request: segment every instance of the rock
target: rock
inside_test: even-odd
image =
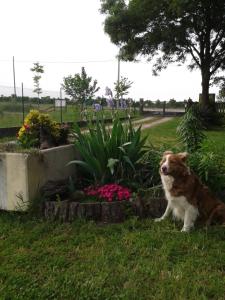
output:
[[[40,191],[43,198],[47,201],[54,201],[59,197],[60,199],[64,199],[68,198],[69,194],[69,189],[67,181],[63,180],[59,180],[57,181],[49,181],[42,187]]]

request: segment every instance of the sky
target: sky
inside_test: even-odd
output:
[[[83,65],[88,75],[97,80],[100,89],[97,95],[101,96],[105,94],[106,85],[113,90],[114,84],[117,80],[117,60],[118,48],[110,42],[109,36],[104,33],[104,20],[105,16],[100,14],[100,0],[1,0],[0,5],[1,14],[0,23],[1,40],[0,63],[0,95],[9,93],[8,86],[13,87],[13,75],[12,58],[15,57],[15,67],[17,94],[21,94],[20,86],[23,81],[25,95],[29,95],[33,87],[32,73],[30,69],[34,62],[40,62],[44,67],[45,72],[42,77],[40,83],[41,88],[47,92],[43,95],[58,96],[61,84],[64,77],[80,72]],[[121,62],[121,76],[126,77],[133,82],[129,95],[136,100],[142,98],[154,101],[158,99],[165,101],[173,98],[179,101],[190,98],[198,101],[198,96],[201,91],[201,80],[199,71],[189,72],[185,66],[179,67],[175,65],[170,66],[156,77],[152,75],[152,64],[143,59],[139,63]],[[218,94],[218,88],[211,88],[210,92]],[[11,88],[10,93],[14,91]]]

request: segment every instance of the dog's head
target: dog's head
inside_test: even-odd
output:
[[[164,152],[162,159],[160,163],[160,174],[163,175],[167,176],[169,175],[175,177],[184,176],[189,173],[189,169],[186,165],[186,160],[188,156],[188,155],[186,152],[174,154],[174,153],[170,151],[165,151],[167,152]]]

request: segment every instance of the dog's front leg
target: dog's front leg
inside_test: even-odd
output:
[[[167,207],[164,213],[160,218],[156,218],[155,221],[155,222],[159,222],[163,220],[167,217],[168,217],[172,209],[171,208],[168,202]]]
[[[189,232],[194,226],[194,225],[199,213],[198,214],[198,209],[191,205],[188,209],[185,210],[184,220],[184,224],[182,230],[180,231],[185,232]]]

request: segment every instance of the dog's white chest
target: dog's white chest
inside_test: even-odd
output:
[[[165,195],[170,207],[172,210],[173,214],[177,219],[184,220],[185,212],[187,210],[193,207],[187,200],[188,199],[184,196],[181,196],[175,197],[171,195],[171,192],[170,192],[173,186],[174,178],[171,176],[169,176],[161,175],[161,178],[163,186],[165,193]]]

